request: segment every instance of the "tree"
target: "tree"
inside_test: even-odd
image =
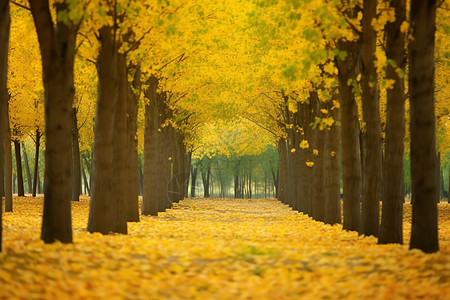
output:
[[[375,64],[376,56],[375,57],[377,33],[373,25],[373,21],[377,15],[377,1],[373,0],[363,0],[363,7],[362,30],[361,53],[361,71],[362,107],[365,135],[363,162],[363,173],[361,223],[360,234],[378,236],[379,228],[379,212],[382,151],[381,144],[381,126],[379,106],[378,87],[378,76]]]
[[[390,63],[386,66],[386,76],[387,80],[394,80],[393,87],[387,90],[386,128],[384,169],[383,176],[383,190],[382,215],[378,243],[382,244],[391,243],[403,243],[403,213],[404,191],[404,175],[403,171],[404,151],[405,119],[405,101],[404,80],[403,73],[405,69],[406,62],[405,51],[405,42],[406,32],[402,27],[406,19],[406,0],[391,0],[389,6],[395,10],[395,21],[387,24],[385,28],[386,34],[386,56]]]
[[[6,121],[6,108],[8,104],[7,81],[8,46],[9,44],[10,19],[9,8],[9,1],[2,1],[0,4],[0,134],[0,191],[3,190],[4,182],[3,169],[3,161],[4,153],[3,148],[4,134],[3,134]],[[2,250],[2,220],[3,202],[0,197],[0,253]],[[0,194],[2,197],[3,192]]]
[[[55,4],[57,20],[53,21],[48,0],[29,0],[30,7],[36,28],[38,37],[42,60],[43,79],[45,95],[46,145],[45,158],[44,207],[41,238],[45,243],[51,243],[57,240],[66,243],[72,243],[71,206],[70,200],[71,192],[71,151],[72,105],[74,94],[73,72],[76,34],[78,26],[75,20],[64,19],[59,16],[67,12],[70,1],[63,1]]]
[[[435,34],[436,0],[422,1],[412,0],[410,4],[410,17],[412,37],[408,47],[409,65],[410,119],[412,192],[412,224],[410,244],[411,249],[417,248],[427,253],[438,251],[437,201],[439,195],[439,187],[436,178],[437,169],[436,150],[436,140],[434,94],[434,73],[435,69],[434,56]]]
[[[358,63],[359,48],[358,41],[353,37],[350,39],[344,39],[339,41],[337,45],[340,51],[345,51],[345,54],[337,57],[336,62],[339,71],[338,75],[339,81],[339,91],[341,107],[341,114],[342,128],[341,135],[343,159],[343,191],[344,195],[343,206],[344,217],[343,222],[343,229],[358,231],[360,228],[360,204],[361,182],[361,166],[359,142],[359,135],[358,112],[354,92],[351,83],[356,83],[356,67]],[[353,18],[357,15],[356,8],[348,8],[348,17]]]

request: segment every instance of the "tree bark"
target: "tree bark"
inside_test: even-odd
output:
[[[26,173],[27,183],[27,190],[30,195],[32,192],[32,179],[31,174],[28,157],[26,149],[24,142],[22,142],[23,156]]]
[[[340,185],[340,161],[341,153],[340,149],[341,147],[340,142],[341,128],[337,124],[340,120],[340,108],[333,108],[333,103],[329,101],[327,108],[335,122],[328,132],[328,141],[325,154],[326,160],[325,164],[327,192],[325,207],[325,215],[324,222],[332,225],[337,223],[341,223]],[[332,100],[338,101],[339,96],[336,89],[334,92]]]
[[[103,234],[116,233],[127,233],[126,210],[125,199],[118,199],[122,196],[119,185],[123,185],[123,175],[113,173],[121,168],[115,165],[123,163],[115,160],[117,156],[117,144],[122,142],[121,147],[125,144],[120,133],[117,137],[118,126],[122,126],[122,120],[115,119],[121,114],[115,111],[122,109],[124,99],[119,86],[118,55],[114,39],[112,27],[104,26],[99,30],[100,48],[97,60],[98,90],[96,114],[94,132],[94,142],[91,177],[91,198],[88,225],[87,230],[92,233],[99,232]]]
[[[131,194],[128,193],[126,181],[129,174],[127,168],[128,167],[127,160],[128,153],[127,140],[127,113],[128,91],[129,88],[127,71],[126,54],[118,54],[117,62],[118,66],[117,72],[118,82],[118,98],[116,103],[114,120],[113,149],[113,173],[110,175],[114,184],[113,197],[116,218],[114,226],[112,231],[127,234],[127,229],[128,205]],[[137,200],[137,194],[135,199],[132,200]]]
[[[85,192],[87,192],[87,195],[90,195],[90,190],[89,181],[87,179],[86,171],[83,163],[81,163],[82,174],[85,188]]]
[[[139,160],[138,151],[137,128],[138,100],[139,100],[141,89],[141,83],[140,76],[141,78],[140,65],[135,66],[137,67],[129,68],[128,72],[134,71],[133,80],[129,85],[128,90],[127,113],[127,174],[126,182],[127,186],[127,196],[128,200],[127,211],[127,222],[139,222]]]
[[[72,116],[72,201],[79,201],[79,197],[81,192],[81,157],[79,143],[78,115],[78,108],[73,107],[73,111]]]
[[[44,207],[41,238],[45,243],[51,243],[57,240],[66,243],[72,243],[71,206],[70,200],[71,192],[71,116],[74,93],[73,70],[77,26],[73,23],[68,24],[60,20],[54,24],[51,15],[48,0],[29,1],[37,33],[42,60],[45,101],[45,130],[46,140],[45,163],[44,196]],[[68,5],[65,1],[54,5],[57,14],[68,9]]]
[[[395,21],[386,25],[386,55],[388,59],[392,60],[394,64],[388,64],[386,71],[386,78],[395,80],[393,88],[387,90],[386,130],[385,149],[385,155],[382,180],[383,181],[382,206],[382,214],[378,244],[397,243],[403,244],[403,213],[404,191],[404,146],[405,124],[405,95],[404,78],[397,73],[397,69],[404,71],[406,62],[404,51],[405,45],[405,34],[401,32],[401,25],[406,19],[406,0],[391,0],[390,7],[394,9],[396,18]]]
[[[4,153],[2,149],[4,144],[5,135],[3,134],[6,123],[4,116],[6,116],[6,109],[8,104],[7,83],[7,71],[9,39],[10,25],[9,1],[2,1],[0,4],[0,114],[1,118],[0,123],[0,135],[2,138],[0,141],[0,189],[3,189],[5,181],[3,171],[3,159]],[[3,205],[1,197],[0,198],[0,253],[2,250],[2,210]]]
[[[343,225],[343,229],[357,231],[360,229],[360,204],[361,182],[361,166],[359,142],[358,111],[352,87],[348,85],[349,81],[356,80],[356,67],[358,59],[358,53],[359,51],[358,42],[354,41],[341,41],[338,42],[338,48],[342,51],[346,51],[347,55],[345,60],[337,59],[341,108],[341,112],[342,128],[341,135],[343,159],[343,190],[344,194],[343,205],[344,216]],[[355,11],[350,17],[357,16]]]
[[[148,81],[148,88],[143,92],[148,101],[145,106],[145,122],[144,145],[144,178],[143,191],[142,214],[157,216],[159,211],[160,201],[166,202],[167,194],[167,186],[168,182],[165,179],[165,161],[164,152],[168,150],[167,143],[161,136],[163,136],[161,128],[161,115],[163,114],[161,102],[162,100],[158,92],[158,79],[152,76]]]
[[[437,167],[436,156],[436,140],[434,94],[434,56],[435,34],[436,0],[423,1],[411,0],[410,7],[410,17],[413,40],[409,42],[408,52],[410,65],[409,70],[410,116],[411,158],[412,204],[412,224],[410,244],[411,249],[416,248],[428,253],[439,251],[438,238],[437,211],[437,201],[439,194],[439,188],[435,176]]]
[[[24,191],[23,175],[22,166],[21,150],[20,143],[18,140],[14,140],[15,155],[16,161],[17,184],[17,186],[18,196],[21,197],[25,196]]]
[[[5,108],[4,106],[6,115],[5,118],[5,131],[4,142],[5,164],[4,174],[5,186],[5,212],[13,212],[13,203],[12,199],[13,193],[13,171],[12,160],[11,137],[11,133],[9,115],[9,107],[8,102]]]
[[[33,180],[32,197],[36,197],[37,188],[39,172],[39,155],[41,134],[39,131],[39,129],[36,129],[35,140],[35,156],[34,169]]]
[[[185,196],[187,199],[188,195],[188,191],[189,183],[191,172],[192,154],[192,150],[190,150],[185,153]]]
[[[377,72],[375,64],[376,58],[375,54],[376,48],[377,33],[373,27],[372,22],[377,16],[377,0],[364,0],[363,7],[363,14],[362,27],[363,31],[361,49],[362,75],[361,79],[362,95],[362,104],[363,120],[365,123],[366,137],[363,176],[363,192],[362,199],[361,228],[360,233],[368,236],[370,235],[378,237],[379,233],[379,206],[380,200],[382,151],[380,109],[379,105],[378,88]]]
[[[196,197],[196,186],[197,172],[197,168],[190,167],[192,168],[191,173],[191,197]]]

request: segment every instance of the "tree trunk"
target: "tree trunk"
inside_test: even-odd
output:
[[[13,191],[13,173],[12,158],[11,139],[11,135],[9,115],[9,107],[8,102],[5,108],[4,106],[5,111],[4,114],[6,113],[5,120],[5,130],[4,143],[5,163],[4,176],[5,180],[4,184],[5,188],[5,212],[13,212],[13,203],[12,199]]]
[[[138,159],[139,169],[139,175],[138,173],[139,179],[139,195],[142,196],[143,194],[143,178],[144,180],[143,171],[143,166],[141,158]]]
[[[21,150],[20,143],[18,140],[14,140],[15,155],[16,161],[17,184],[17,186],[18,196],[21,197],[25,196],[24,192],[24,188],[23,177],[22,167]]]
[[[81,190],[81,157],[79,145],[79,140],[78,117],[78,108],[73,107],[72,112],[73,110],[72,117],[72,201],[79,201],[79,198]]]
[[[288,174],[287,173],[287,158],[286,145],[286,141],[284,138],[280,138],[277,142],[277,146],[279,161],[279,168],[278,173],[279,171],[278,183],[277,196],[278,200],[282,202],[282,203],[286,203],[286,196],[285,194],[286,182]]]
[[[190,150],[185,153],[185,196],[187,199],[188,195],[188,191],[189,183],[191,172],[192,154],[192,150]]]
[[[192,166],[191,175],[191,197],[196,197],[196,186],[197,172],[197,168],[193,168]]]
[[[39,156],[40,144],[41,134],[39,131],[39,129],[36,130],[35,139],[35,156],[34,169],[33,180],[32,197],[36,197],[37,187],[39,172]]]
[[[22,146],[24,159],[24,163],[26,172],[27,180],[27,190],[30,195],[32,192],[32,179],[31,174],[28,157],[25,145],[22,141]]]
[[[401,32],[401,25],[406,19],[406,0],[391,0],[390,7],[395,9],[396,21],[386,25],[386,57],[396,63],[393,65],[388,63],[386,71],[386,79],[392,79],[395,81],[392,89],[387,90],[386,130],[385,147],[385,155],[382,180],[383,181],[382,206],[382,214],[378,244],[397,243],[403,244],[403,213],[404,191],[404,146],[405,124],[405,103],[404,78],[399,76],[395,69],[405,70],[406,61],[404,52],[405,42],[405,34]]]
[[[446,193],[444,185],[444,176],[443,171],[440,167],[439,169],[439,173],[440,173],[439,179],[440,185],[440,199],[444,199],[446,197]]]
[[[43,68],[43,79],[45,95],[45,118],[46,122],[45,131],[46,139],[44,193],[44,207],[41,238],[46,243],[51,243],[57,240],[66,243],[72,243],[71,206],[70,200],[71,192],[71,126],[72,120],[71,116],[74,93],[73,73],[76,33],[77,26],[73,24],[68,24],[61,20],[53,23],[48,1],[43,0],[29,1],[37,32],[41,53]],[[69,5],[65,2],[55,4],[56,14],[67,9]]]
[[[344,216],[343,225],[343,229],[358,231],[360,227],[360,215],[361,167],[359,141],[358,111],[352,87],[347,82],[356,80],[356,73],[355,69],[357,64],[359,51],[358,42],[354,41],[339,41],[338,46],[341,51],[346,51],[347,55],[345,60],[337,59],[341,108],[341,112],[342,128],[341,135],[343,159],[343,189],[344,193],[343,206]],[[349,15],[353,18],[357,13]]]
[[[117,118],[122,115],[123,103],[126,99],[120,85],[118,56],[115,44],[112,27],[103,26],[99,31],[100,41],[99,55],[97,61],[98,83],[98,90],[96,114],[94,132],[94,142],[91,177],[91,198],[88,225],[87,230],[92,233],[97,232],[108,235],[110,232],[127,233],[126,212],[125,199],[119,199],[123,196],[120,189],[123,185],[123,174],[115,174],[116,171],[122,172],[122,165],[126,162],[115,160],[123,157],[116,152],[118,147],[124,147],[123,134],[117,132],[123,125],[123,120]]]
[[[2,139],[0,141],[0,190],[2,190],[5,185],[3,170],[4,142],[5,137],[3,133],[6,122],[4,116],[6,116],[6,109],[8,104],[7,83],[7,75],[8,69],[7,69],[10,25],[9,1],[2,1],[0,4],[0,114],[1,118],[0,123],[0,131]],[[2,199],[0,196],[0,253],[2,250],[2,216],[3,206]],[[9,140],[8,142],[10,146]]]
[[[409,44],[408,52],[410,65],[409,70],[410,116],[411,158],[412,204],[412,224],[410,244],[411,249],[416,248],[428,253],[439,251],[438,238],[437,213],[437,199],[439,195],[439,188],[435,178],[437,166],[436,157],[436,140],[434,96],[434,60],[436,0],[425,1],[411,0],[410,7],[410,19],[413,39]]]
[[[363,31],[361,49],[362,75],[361,79],[362,95],[362,104],[363,120],[365,123],[366,136],[364,162],[363,177],[363,189],[361,219],[361,228],[360,233],[367,236],[372,235],[377,237],[379,234],[379,206],[380,200],[382,151],[381,144],[381,126],[378,89],[377,72],[375,64],[376,58],[375,54],[376,48],[377,33],[373,27],[372,22],[377,16],[377,0],[364,0],[363,7],[363,14],[362,27]]]
[[[325,213],[324,222],[332,225],[337,223],[341,223],[340,185],[340,161],[339,161],[341,154],[340,148],[341,148],[340,142],[341,128],[337,124],[340,120],[340,109],[334,107],[334,103],[329,102],[327,108],[335,122],[328,131],[328,141],[325,153],[326,186],[328,186],[327,191],[325,207]],[[332,100],[337,102],[339,97],[336,90],[334,92]]]
[[[127,113],[128,91],[128,77],[127,70],[126,55],[122,54],[118,54],[117,62],[118,66],[117,74],[118,78],[118,98],[116,103],[114,119],[113,150],[113,173],[111,174],[113,182],[114,182],[113,199],[116,211],[116,218],[113,232],[123,233],[127,234],[127,224],[128,204],[131,200],[127,200],[131,195],[127,189],[126,181],[129,174],[127,168],[132,168],[127,163]],[[137,194],[136,199],[132,199],[137,201]]]
[[[83,156],[82,158],[82,162],[84,162],[86,176],[86,180],[85,184],[87,187],[89,196],[91,196],[91,188],[92,184],[91,167],[90,169],[91,164],[89,162],[86,157]],[[89,180],[87,180],[87,174],[89,174]]]
[[[144,178],[143,191],[142,214],[157,216],[159,209],[159,201],[163,200],[166,201],[167,195],[167,182],[165,179],[165,170],[164,153],[167,149],[166,141],[162,138],[163,134],[161,129],[160,116],[164,112],[160,111],[162,107],[159,103],[161,100],[157,90],[158,88],[158,80],[153,76],[149,78],[148,87],[144,93],[149,102],[145,106],[145,122],[144,145]]]
[[[127,174],[127,178],[126,178],[128,202],[127,209],[127,222],[139,222],[139,160],[138,151],[137,128],[138,100],[139,101],[141,86],[141,82],[140,78],[141,74],[139,65],[133,68],[133,81],[129,85],[128,90],[127,113]],[[130,72],[131,68],[127,71]]]
[[[89,181],[87,179],[86,171],[83,163],[81,163],[82,174],[85,188],[85,190],[87,193],[87,195],[90,195],[90,190]]]

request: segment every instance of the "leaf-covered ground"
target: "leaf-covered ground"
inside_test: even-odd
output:
[[[409,252],[406,245],[377,245],[374,237],[359,237],[356,233],[343,231],[339,225],[333,226],[324,225],[294,211],[274,200],[190,199],[183,201],[158,217],[141,217],[141,223],[129,223],[129,235],[104,236],[86,233],[88,198],[73,204],[74,245],[54,244],[45,246],[39,239],[42,205],[42,198],[15,198],[15,212],[4,214],[4,251],[0,256],[0,299],[220,299],[362,299],[450,299],[450,209],[448,204],[440,204],[440,253],[426,255],[417,250]],[[405,204],[405,237],[409,237],[410,204]]]

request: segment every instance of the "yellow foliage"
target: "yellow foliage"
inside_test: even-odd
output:
[[[302,140],[300,144],[300,148],[304,149],[308,149],[309,148],[309,144],[308,140]]]
[[[428,255],[417,250],[409,251],[407,237],[404,245],[377,245],[376,238],[360,236],[355,232],[343,231],[341,225],[325,225],[291,209],[273,199],[258,200],[206,199],[186,199],[158,217],[143,216],[140,223],[129,223],[129,235],[106,235],[86,233],[89,199],[82,196],[81,202],[72,202],[73,212],[74,244],[44,244],[39,238],[43,198],[15,198],[15,211],[4,215],[4,252],[0,254],[0,299],[262,299],[443,299],[450,291],[450,239],[449,204],[439,203],[440,252]],[[405,203],[404,236],[410,237],[411,204]]]

